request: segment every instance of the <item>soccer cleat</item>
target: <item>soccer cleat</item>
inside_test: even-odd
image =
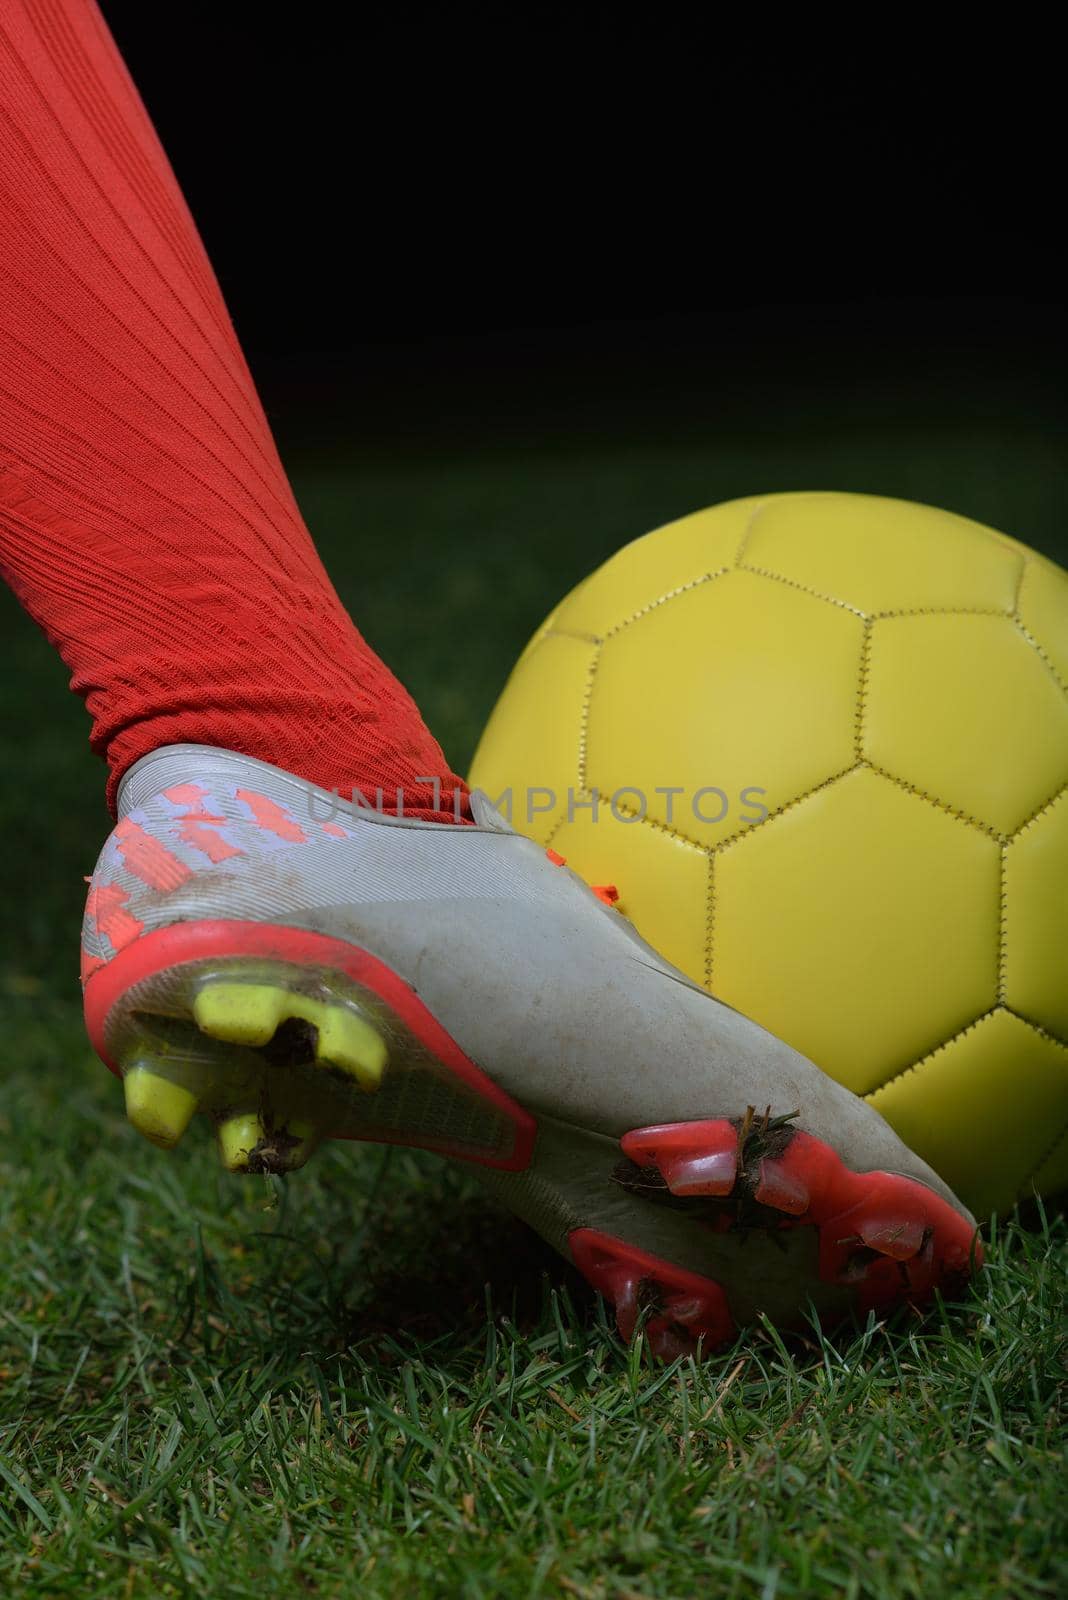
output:
[[[159,750],[130,769],[119,793],[119,817],[91,880],[83,934],[83,978],[89,1035],[104,1061],[124,1079],[129,1120],[155,1144],[173,1148],[198,1110],[214,1123],[221,1160],[230,1171],[286,1172],[303,1164],[324,1138],[369,1139],[424,1147],[473,1164],[491,1189],[562,1251],[611,1302],[623,1337],[643,1329],[651,1350],[664,1357],[720,1344],[761,1311],[783,1326],[796,1323],[810,1302],[823,1314],[875,1311],[957,1290],[982,1258],[972,1219],[934,1172],[906,1148],[877,1113],[779,1040],[715,1000],[662,959],[600,894],[509,827],[480,795],[473,798],[476,827],[457,827],[384,816],[239,754],[193,745]]]

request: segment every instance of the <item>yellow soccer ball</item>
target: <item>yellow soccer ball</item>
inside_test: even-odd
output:
[[[1068,1183],[1068,574],[1015,540],[949,512],[889,499],[837,493],[794,493],[735,501],[686,517],[626,546],[564,599],[528,644],[492,714],[474,763],[472,782],[510,810],[513,824],[563,856],[590,884],[617,886],[620,908],[666,957],[724,1001],[760,1022],[874,1105],[980,1216]]]

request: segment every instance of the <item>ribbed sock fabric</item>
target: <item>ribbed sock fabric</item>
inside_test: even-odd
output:
[[[161,745],[189,741],[236,749],[347,795],[354,789],[392,812],[402,791],[404,813],[444,822],[467,817],[466,791],[425,726],[412,699],[357,632],[326,575],[298,511],[211,268],[171,170],[105,24],[91,0],[8,0],[0,16],[0,572],[63,657],[92,717],[91,746],[108,761],[111,808],[120,777],[133,761]]]

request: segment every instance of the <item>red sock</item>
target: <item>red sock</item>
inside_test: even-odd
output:
[[[92,0],[9,0],[0,23],[0,571],[65,660],[93,718],[91,745],[110,764],[109,803],[130,763],[160,745],[189,741],[240,750],[346,794],[355,788],[392,810],[401,789],[405,814],[452,821],[454,788],[466,815],[466,794],[405,690],[366,644],[341,605],[302,522],[204,249],[135,89]]]

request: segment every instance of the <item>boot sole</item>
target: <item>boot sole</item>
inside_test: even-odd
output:
[[[124,1083],[127,1115],[142,1134],[159,1147],[174,1148],[198,1111],[214,1124],[221,1159],[229,1171],[284,1173],[300,1168],[324,1138],[370,1140],[430,1149],[498,1175],[498,1191],[522,1213],[534,1180],[539,1122],[468,1058],[407,983],[375,956],[345,941],[305,930],[250,921],[180,922],[137,939],[89,977],[85,990],[86,1022],[95,1050]],[[714,1348],[735,1337],[729,1291],[731,1250],[753,1237],[804,1258],[803,1273],[843,1303],[882,1314],[904,1301],[922,1308],[938,1293],[954,1297],[983,1261],[977,1234],[963,1216],[921,1183],[892,1173],[850,1171],[829,1145],[792,1126],[792,1116],[740,1106],[731,1117],[659,1125],[627,1131],[616,1144],[590,1133],[590,1146],[615,1151],[606,1173],[602,1154],[588,1164],[598,1175],[555,1204],[562,1221],[551,1232],[589,1282],[611,1302],[624,1340],[643,1327],[649,1347],[660,1358]],[[671,1236],[675,1225],[689,1237],[683,1264],[642,1243]],[[720,1266],[723,1282],[692,1267],[705,1259]],[[612,1224],[632,1217],[633,1238]],[[542,1118],[545,1141],[551,1140],[551,1118]]]

